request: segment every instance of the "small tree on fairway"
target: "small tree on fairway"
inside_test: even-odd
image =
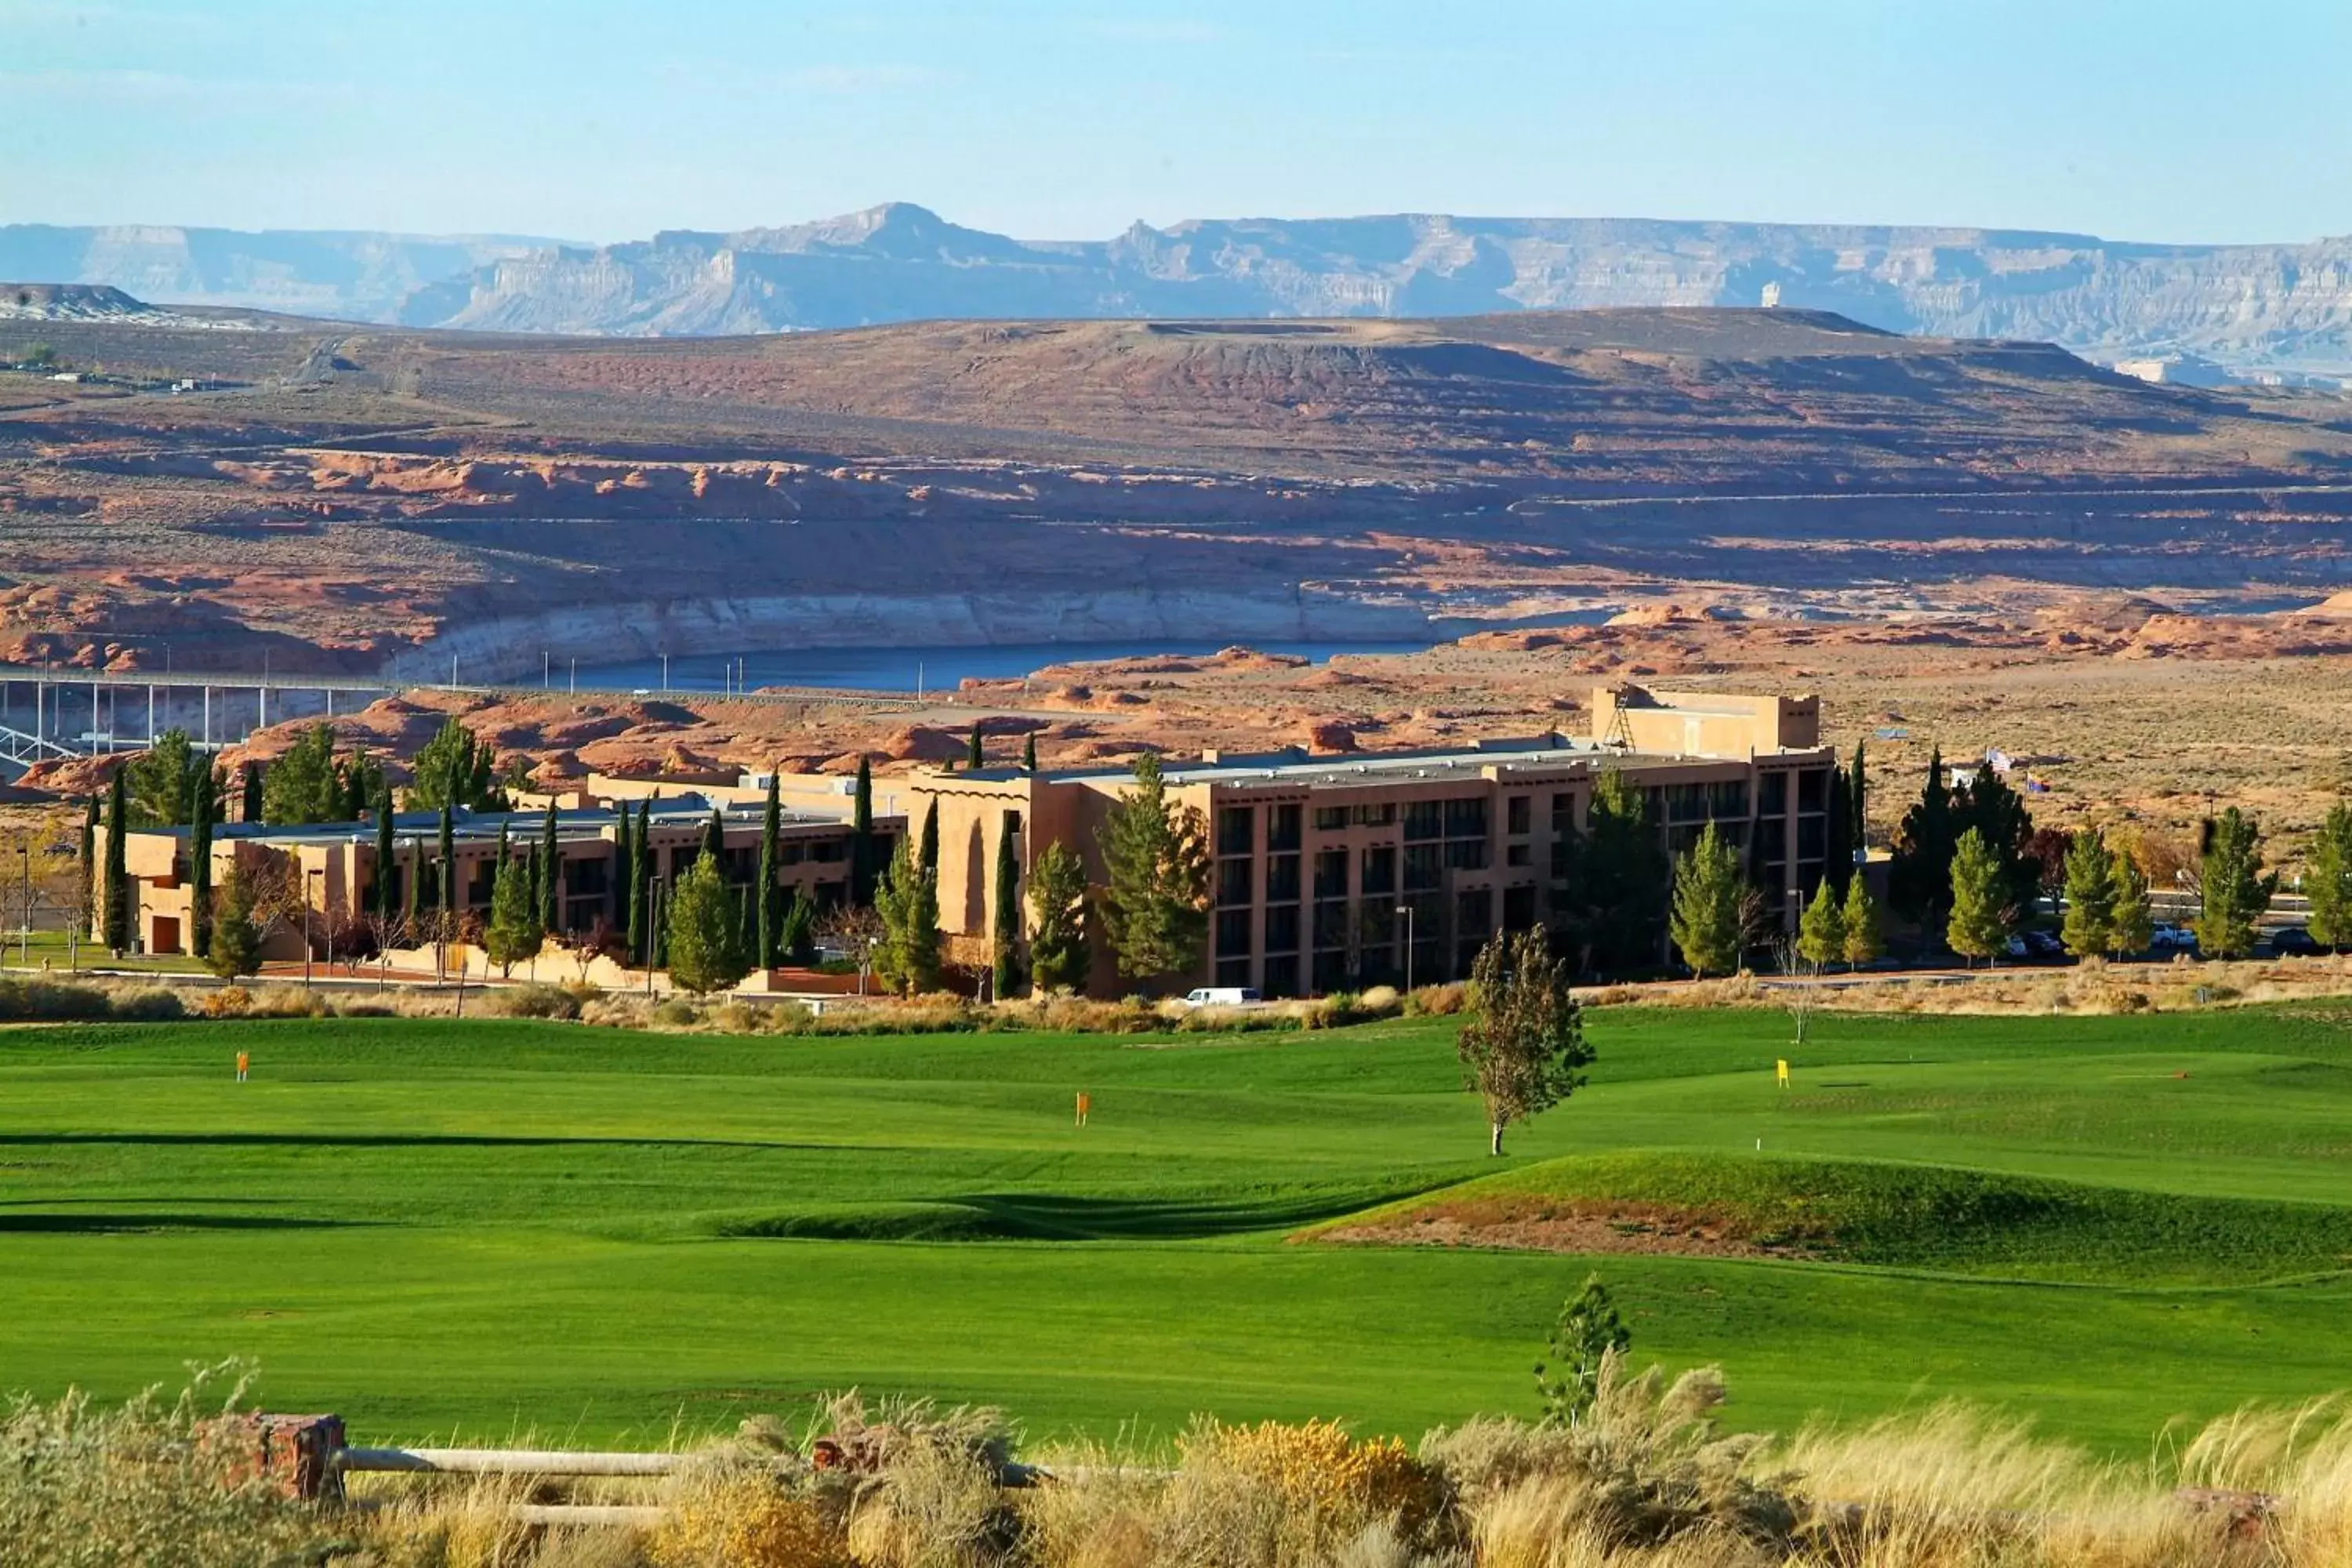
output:
[[[1530,1118],[1570,1097],[1585,1082],[1581,1069],[1595,1058],[1581,1032],[1580,1010],[1571,993],[1567,964],[1552,957],[1542,931],[1530,931],[1513,935],[1499,932],[1488,940],[1474,962],[1471,984],[1480,1011],[1460,1032],[1456,1052],[1465,1069],[1465,1086],[1482,1095],[1490,1126],[1490,1152],[1499,1157],[1507,1126]]]
[[[1748,890],[1741,874],[1738,849],[1709,822],[1694,846],[1676,862],[1669,933],[1696,976],[1703,977],[1709,972],[1728,973],[1738,967],[1744,936],[1743,906]]]
[[[2117,895],[2117,869],[2115,857],[2098,833],[2086,829],[2074,835],[2064,854],[2063,892],[2064,905],[2060,937],[2069,952],[2080,958],[2106,952],[2112,945]]]
[[[1540,1425],[1553,1427],[1575,1426],[1590,1412],[1595,1401],[1604,1361],[1612,1354],[1622,1355],[1631,1346],[1631,1335],[1615,1306],[1611,1293],[1596,1275],[1589,1275],[1578,1295],[1565,1301],[1549,1340],[1549,1360],[1536,1363],[1535,1374],[1543,1410]]]
[[[885,929],[876,953],[876,970],[885,986],[908,996],[938,988],[940,971],[940,942],[936,876],[929,868],[916,864],[907,839],[900,837],[891,864],[877,887],[875,906]]]
[[[1019,893],[1019,875],[1012,813],[1001,815],[993,871],[992,947],[992,995],[1000,1000],[1013,995],[1019,986],[1019,945],[1022,923]]]
[[[2008,891],[1999,857],[1978,830],[1971,828],[1959,838],[1952,856],[1947,939],[1953,951],[1969,959],[1990,959],[2005,946],[2010,926]]]
[[[484,947],[489,958],[500,965],[502,977],[510,977],[513,964],[533,959],[542,948],[545,934],[540,923],[532,876],[527,865],[501,855],[496,864],[489,921],[484,933]]]
[[[1824,966],[1843,959],[1845,939],[1843,911],[1830,878],[1825,876],[1802,913],[1796,946],[1800,956],[1815,966]]]
[[[2309,901],[2308,931],[2316,942],[2331,947],[2352,946],[2352,806],[2340,802],[2331,807],[2313,843],[2302,888]]]
[[[1029,943],[1033,984],[1040,990],[1084,989],[1091,962],[1085,926],[1086,883],[1083,864],[1076,853],[1057,842],[1046,845],[1033,864],[1027,892],[1034,922]]]
[[[1859,870],[1850,882],[1842,911],[1843,953],[1848,966],[1856,968],[1875,962],[1885,952],[1881,913],[1876,902],[1870,895]]]
[[[2263,874],[2257,822],[2234,805],[2209,824],[2200,875],[2202,912],[2194,923],[2200,952],[2213,958],[2242,958],[2252,952],[2257,919],[2266,910],[2279,880],[2275,873]]]
[[[1109,884],[1102,910],[1103,923],[1120,975],[1139,980],[1190,972],[1200,961],[1206,936],[1210,869],[1205,825],[1197,810],[1168,800],[1158,757],[1147,752],[1134,763],[1135,785],[1113,802],[1098,837]]]
[[[2147,952],[2153,943],[2153,913],[2147,880],[2136,861],[2127,856],[2116,856],[2115,892],[2107,952],[2117,959]]]
[[[254,919],[254,900],[245,868],[234,861],[221,886],[212,923],[210,951],[205,955],[208,969],[225,981],[257,972],[261,935]]]
[[[736,940],[739,922],[737,901],[715,857],[702,856],[675,882],[662,916],[667,927],[667,963],[672,982],[700,995],[729,989],[749,973],[749,964]]]

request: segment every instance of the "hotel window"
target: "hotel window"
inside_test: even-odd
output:
[[[1269,952],[1296,952],[1299,944],[1300,926],[1299,910],[1297,905],[1270,906],[1265,912],[1265,950]]]
[[[1218,861],[1218,903],[1222,906],[1246,905],[1252,901],[1252,869],[1254,862],[1247,858],[1232,858]]]
[[[1410,892],[1437,888],[1442,880],[1442,848],[1434,843],[1411,845],[1406,847],[1404,862],[1404,887]]]
[[[1297,804],[1274,805],[1270,808],[1267,833],[1267,849],[1272,850],[1296,850],[1300,847],[1302,809]]]
[[[1361,893],[1367,897],[1392,894],[1396,889],[1397,849],[1391,846],[1381,846],[1365,848],[1362,858]]]
[[[1826,805],[1826,787],[1829,776],[1826,770],[1813,769],[1798,773],[1798,803],[1800,812],[1816,812],[1824,810]]]
[[[1251,911],[1245,908],[1219,911],[1216,922],[1216,952],[1220,958],[1248,954],[1252,945],[1252,923]]]
[[[1784,772],[1769,772],[1759,776],[1759,814],[1768,816],[1785,816],[1788,808],[1788,774]]]
[[[1397,809],[1394,802],[1359,805],[1353,808],[1351,814],[1354,824],[1360,826],[1393,826],[1397,820]]]
[[[1349,852],[1344,848],[1319,850],[1315,858],[1314,890],[1317,898],[1344,898],[1348,892]]]
[[[1488,831],[1488,801],[1485,795],[1450,799],[1444,802],[1444,835],[1450,838],[1474,837],[1484,838]]]
[[[1404,810],[1403,836],[1407,840],[1433,839],[1443,836],[1444,826],[1443,803],[1432,800],[1408,802]]]
[[[1255,850],[1255,808],[1250,806],[1225,806],[1218,809],[1217,850],[1220,855],[1247,855]]]
[[[1526,868],[1531,866],[1531,846],[1524,843],[1515,843],[1507,846],[1506,865],[1512,868]]]
[[[1323,805],[1315,807],[1313,825],[1318,832],[1341,831],[1349,826],[1349,809],[1343,805]]]
[[[1293,853],[1271,856],[1266,860],[1267,871],[1265,899],[1270,903],[1291,902],[1299,899],[1301,880],[1300,855]]]
[[[1530,797],[1525,795],[1515,795],[1507,798],[1507,832],[1515,837],[1526,836],[1531,832],[1531,807]]]

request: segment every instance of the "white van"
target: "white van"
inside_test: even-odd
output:
[[[1204,987],[1192,990],[1182,1000],[1187,1007],[1214,1006],[1235,1006],[1260,1003],[1262,998],[1258,989],[1250,987]]]

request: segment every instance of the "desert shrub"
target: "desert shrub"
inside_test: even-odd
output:
[[[109,994],[96,987],[30,979],[26,980],[0,980],[0,1021],[68,1021],[104,1018],[110,1015]]]
[[[580,1021],[592,1026],[635,1029],[648,1026],[654,1006],[640,993],[608,994],[583,1003]]]
[[[161,986],[121,991],[112,995],[110,1011],[116,1018],[131,1021],[152,1022],[176,1021],[185,1016],[185,1009],[178,992]]]
[[[723,1033],[740,1035],[762,1032],[769,1026],[765,1007],[731,1000],[712,1008],[706,1020]]]
[[[1152,1032],[1165,1026],[1158,1013],[1137,998],[1114,1002],[1056,994],[1030,1006],[1037,1027],[1056,1032],[1118,1034]]]
[[[252,994],[243,986],[232,984],[222,986],[206,994],[202,1004],[204,1014],[210,1018],[236,1017],[244,1016],[251,1006]]]
[[[252,993],[245,1016],[259,1018],[323,1017],[329,1011],[326,998],[319,992],[290,984],[270,984]]]
[[[490,1016],[515,1018],[572,1020],[581,1016],[582,1001],[573,992],[553,984],[533,983],[494,989],[484,1000],[483,1010]]]
[[[692,1002],[673,996],[659,1003],[651,1009],[650,1021],[655,1025],[670,1027],[689,1027],[700,1023],[701,1014]]]
[[[152,1390],[115,1409],[100,1409],[77,1392],[46,1405],[20,1396],[0,1413],[0,1562],[11,1564],[201,1564],[219,1568],[321,1560],[336,1538],[335,1522],[287,1501],[269,1483],[240,1473],[243,1452],[236,1444],[207,1439],[206,1419],[239,1403],[241,1386],[218,1396],[218,1374],[202,1374],[173,1403],[164,1404]]]
[[[1458,1015],[1469,1007],[1469,988],[1465,983],[1455,982],[1418,987],[1404,997],[1403,1011],[1408,1016],[1442,1016]]]
[[[709,1476],[682,1487],[663,1523],[648,1535],[646,1552],[656,1568],[856,1568],[843,1531],[813,1499],[797,1495],[773,1475],[755,1468]]]

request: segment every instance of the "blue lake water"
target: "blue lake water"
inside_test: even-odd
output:
[[[741,682],[748,690],[766,685],[914,691],[952,689],[962,679],[1018,679],[1047,665],[1136,657],[1209,655],[1234,643],[1233,638],[1193,642],[1140,641],[881,648],[841,647],[741,654]],[[578,668],[577,681],[582,688],[662,690],[665,686],[664,662],[659,658]],[[1248,642],[1258,652],[1303,657],[1318,665],[1339,654],[1397,654],[1420,651],[1427,643],[1387,641]],[[673,656],[667,662],[667,689],[674,691],[713,692],[729,689],[730,655]],[[552,682],[561,689],[572,678],[567,665],[557,663]]]

